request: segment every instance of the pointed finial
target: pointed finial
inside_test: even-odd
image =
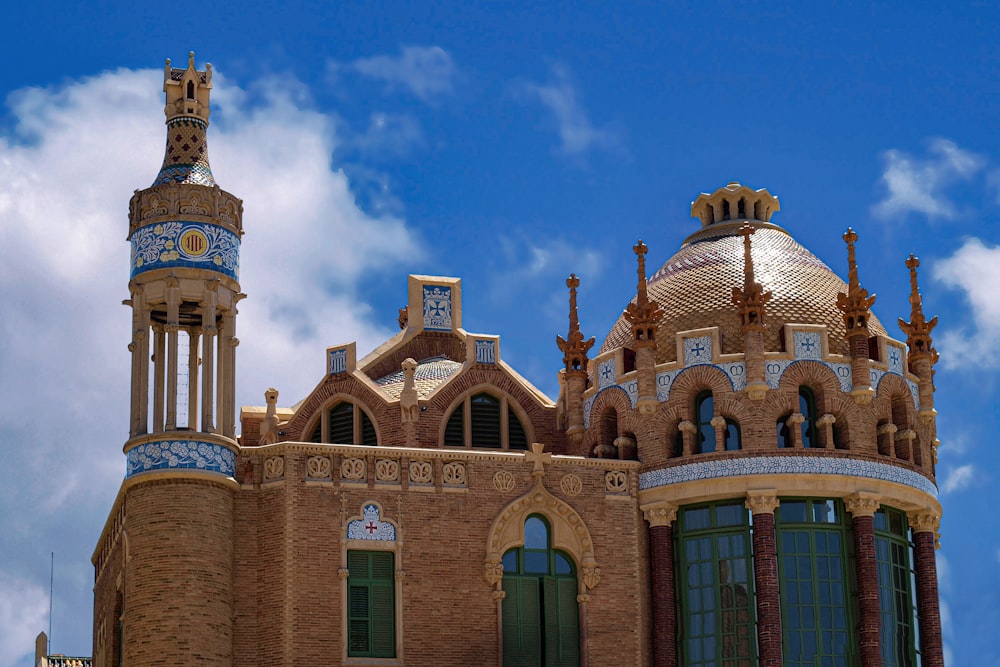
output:
[[[739,235],[743,237],[744,255],[744,282],[742,290],[738,287],[733,286],[732,299],[733,304],[737,306],[741,320],[741,333],[745,334],[751,330],[762,331],[766,328],[765,311],[765,304],[771,299],[771,291],[765,291],[760,283],[756,282],[751,250],[751,237],[756,231],[752,225],[745,223],[739,230]]]
[[[557,335],[557,344],[563,353],[567,371],[586,371],[587,365],[587,353],[596,341],[592,336],[586,343],[580,330],[577,307],[576,291],[580,284],[580,280],[574,273],[570,276],[565,282],[570,291],[569,328],[567,340]]]
[[[194,51],[189,51],[188,67],[193,69],[195,66],[195,55]]]
[[[629,304],[623,314],[624,318],[632,324],[633,342],[636,348],[655,346],[655,334],[657,322],[664,313],[657,303],[649,302],[644,258],[648,251],[646,244],[640,239],[632,249],[637,257],[637,268],[638,278],[636,302]]]
[[[938,320],[936,316],[927,322],[922,309],[922,300],[918,285],[917,272],[920,263],[918,258],[911,254],[906,262],[910,275],[910,295],[911,313],[909,323],[900,318],[898,322],[900,327],[907,335],[907,343],[910,351],[909,356],[911,361],[926,355],[930,357],[932,366],[937,360],[937,352],[932,346],[932,340],[930,333],[936,325]]]
[[[858,240],[858,236],[851,227],[842,236],[847,244],[849,269],[848,282],[848,293],[838,293],[837,304],[838,308],[842,311],[848,336],[855,334],[861,334],[868,335],[868,328],[869,310],[876,300],[876,295],[869,295],[868,291],[860,286],[855,253],[855,244]]]

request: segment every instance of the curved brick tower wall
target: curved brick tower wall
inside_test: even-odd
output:
[[[235,436],[235,315],[240,293],[238,268],[242,202],[216,186],[209,164],[206,141],[212,68],[196,71],[192,54],[186,69],[165,68],[167,144],[163,165],[152,186],[136,192],[131,201],[129,238],[132,248],[130,291],[133,314],[131,423],[123,501],[126,542],[125,568],[119,586],[123,596],[122,656],[126,665],[232,665],[233,601],[234,463],[238,447]]]

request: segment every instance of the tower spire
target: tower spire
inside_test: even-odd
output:
[[[938,323],[937,315],[928,321],[925,317],[922,307],[922,298],[918,287],[917,272],[920,262],[912,253],[906,261],[910,276],[910,295],[911,313],[909,322],[899,318],[898,323],[903,332],[907,334],[908,356],[910,370],[919,378],[920,416],[926,422],[932,422],[935,418],[934,400],[933,367],[938,359],[938,354],[932,344],[931,332]],[[936,446],[934,450],[936,458]]]
[[[206,138],[210,108],[210,91],[212,87],[212,65],[207,63],[204,71],[196,70],[193,50],[189,55],[187,69],[172,68],[170,59],[166,59],[163,89],[166,95],[165,111],[167,130],[167,139],[163,163],[153,185],[172,183],[186,183],[210,186],[216,186],[209,162]]]
[[[764,335],[766,327],[765,305],[771,298],[771,291],[765,291],[761,283],[756,281],[751,249],[751,237],[756,231],[752,225],[745,223],[738,232],[743,238],[744,260],[744,279],[742,288],[734,286],[732,290],[732,302],[737,307],[741,323],[741,333],[744,338],[744,345],[747,380],[746,391],[751,400],[762,400],[769,389],[765,372]]]
[[[576,292],[581,280],[573,274],[567,279],[566,284],[570,291],[569,328],[567,339],[557,336],[557,345],[564,354],[565,374],[565,391],[567,422],[567,435],[574,444],[579,446],[582,442],[585,432],[583,410],[583,396],[587,383],[588,352],[596,341],[593,337],[585,341],[580,328],[577,310]]]
[[[658,406],[655,371],[656,331],[658,321],[663,314],[662,308],[656,303],[649,300],[645,267],[645,259],[648,249],[641,239],[632,247],[637,257],[638,286],[636,302],[629,304],[623,314],[624,318],[631,323],[633,335],[632,343],[636,356],[637,383],[638,391],[637,406],[641,413],[646,415],[653,414]]]
[[[842,235],[847,245],[849,271],[847,293],[838,293],[837,305],[843,314],[852,363],[852,376],[853,388],[851,393],[860,404],[869,402],[874,393],[870,382],[868,340],[870,335],[868,325],[870,307],[874,304],[876,297],[860,286],[854,246],[859,237],[851,227]]]

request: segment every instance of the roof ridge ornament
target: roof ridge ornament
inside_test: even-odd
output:
[[[763,285],[755,280],[755,275],[751,249],[751,236],[757,231],[751,224],[746,223],[739,229],[739,235],[743,237],[744,255],[744,283],[742,289],[734,286],[732,292],[732,303],[738,307],[741,320],[741,333],[745,334],[749,331],[762,331],[766,328],[765,305],[772,297],[771,291],[764,291]]]
[[[907,334],[907,344],[909,348],[909,356],[911,361],[928,355],[932,365],[938,361],[938,354],[932,345],[931,332],[937,324],[938,320],[937,315],[928,321],[925,317],[922,307],[922,299],[918,284],[917,269],[920,264],[919,259],[911,253],[906,261],[910,276],[910,295],[911,313],[909,322],[899,318],[898,323],[903,332]]]
[[[643,347],[655,347],[655,340],[656,324],[665,311],[655,302],[651,302],[648,297],[647,282],[644,258],[649,249],[641,239],[632,248],[637,257],[638,284],[636,302],[629,303],[623,314],[624,318],[632,324],[633,340],[636,348]]]
[[[860,286],[855,251],[855,244],[859,238],[857,234],[850,226],[844,234],[843,238],[847,244],[849,272],[848,277],[848,293],[838,293],[837,304],[843,315],[848,337],[857,334],[869,335],[868,323],[870,307],[876,302],[876,294],[869,295],[868,291]]]
[[[566,280],[566,284],[570,291],[569,328],[567,339],[557,336],[557,345],[564,354],[564,362],[566,366],[567,373],[578,372],[586,373],[588,362],[587,353],[595,343],[595,338],[593,337],[586,341],[580,329],[577,306],[577,289],[580,284],[580,280],[574,273]]]

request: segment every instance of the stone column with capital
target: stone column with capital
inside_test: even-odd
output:
[[[859,642],[861,662],[862,667],[881,667],[882,663],[880,646],[881,624],[877,560],[874,529],[874,514],[880,506],[879,498],[873,494],[859,492],[845,499],[846,510],[852,515],[855,550],[855,564],[860,616]]]
[[[921,659],[923,667],[943,667],[944,663],[938,588],[937,581],[935,553],[936,532],[938,528],[940,518],[935,512],[917,512],[909,516],[909,521],[913,534],[913,564],[916,582],[917,611],[919,627]]]
[[[668,503],[657,503],[643,508],[644,518],[649,524],[651,581],[653,617],[653,629],[652,634],[654,663],[655,667],[674,667],[678,664],[677,645],[677,618],[672,525],[676,518],[677,507]]]
[[[774,511],[780,505],[774,490],[762,490],[747,492],[746,506],[753,514],[753,552],[756,595],[758,648],[761,667],[782,667],[782,636],[777,559],[777,543]]]

